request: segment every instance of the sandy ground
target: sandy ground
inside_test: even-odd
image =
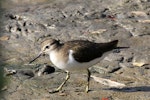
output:
[[[5,70],[4,77],[7,82],[1,89],[1,93],[4,93],[0,100],[71,100],[150,100],[150,43],[150,1],[148,0],[85,0],[54,0],[56,1],[39,0],[36,2],[32,0],[24,0],[24,2],[16,0],[12,0],[8,2],[1,2],[1,18],[0,44],[1,50],[0,54],[1,68]],[[119,40],[119,46],[126,46],[130,47],[129,49],[116,51],[110,54],[99,63],[90,68],[92,75],[112,80],[120,83],[124,83],[126,86],[122,88],[114,88],[100,84],[91,77],[90,86],[90,93],[84,93],[86,76],[84,72],[75,73],[74,71],[71,75],[71,78],[64,87],[61,92],[53,94],[49,94],[48,91],[57,87],[62,82],[66,75],[64,72],[56,68],[55,73],[48,74],[44,74],[40,76],[37,75],[37,69],[42,69],[44,63],[48,63],[49,66],[55,67],[49,62],[48,56],[39,58],[33,65],[25,65],[39,53],[39,41],[46,37],[50,37],[59,39],[63,42],[71,40],[89,40],[95,42],[106,42],[117,39]],[[9,73],[9,71],[14,71],[13,73]]]

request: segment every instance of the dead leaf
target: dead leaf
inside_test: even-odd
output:
[[[92,31],[89,33],[96,34],[100,34],[108,30],[104,29],[98,29],[100,30]]]
[[[141,67],[147,63],[144,62],[133,62],[133,64],[132,62],[133,66]]]
[[[67,96],[67,93],[61,93],[58,95],[63,96]]]
[[[9,36],[1,36],[0,39],[2,41],[9,40]]]
[[[145,23],[150,23],[150,20],[138,20],[138,22]]]
[[[132,11],[131,14],[135,16],[142,16],[147,17],[147,14],[145,12],[141,11]]]
[[[111,86],[109,87],[114,87],[121,88],[127,86],[125,84],[116,82],[115,81],[111,81],[111,80],[98,77],[92,75],[91,77],[97,82],[102,83],[100,84]]]

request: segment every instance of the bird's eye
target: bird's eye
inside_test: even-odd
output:
[[[49,46],[44,47],[47,49],[49,49]]]

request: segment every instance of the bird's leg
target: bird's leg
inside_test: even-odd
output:
[[[49,91],[49,93],[55,93],[60,91],[67,81],[70,77],[70,72],[69,71],[65,71],[67,72],[67,75],[64,82],[62,82],[62,84],[56,89],[52,91]]]
[[[67,71],[67,75],[64,82],[57,88],[57,90],[61,90],[62,88],[70,77],[70,73],[71,72]]]
[[[88,93],[89,89],[90,76],[91,74],[88,68],[87,70],[87,79],[86,88],[85,92]]]

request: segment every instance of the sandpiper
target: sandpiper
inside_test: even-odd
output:
[[[31,63],[44,54],[48,54],[52,63],[58,68],[66,71],[67,75],[64,82],[56,89],[49,92],[52,93],[59,92],[70,77],[70,72],[73,71],[82,70],[86,70],[88,75],[87,80],[85,92],[88,92],[89,90],[89,86],[90,76],[91,74],[88,68],[96,64],[103,58],[107,55],[109,51],[113,51],[112,50],[117,48],[118,40],[110,41],[112,42],[102,43],[96,43],[85,40],[79,40],[69,41],[64,43],[60,43],[59,40],[51,39],[47,39],[41,43],[41,51],[37,57],[31,61],[29,62]]]

